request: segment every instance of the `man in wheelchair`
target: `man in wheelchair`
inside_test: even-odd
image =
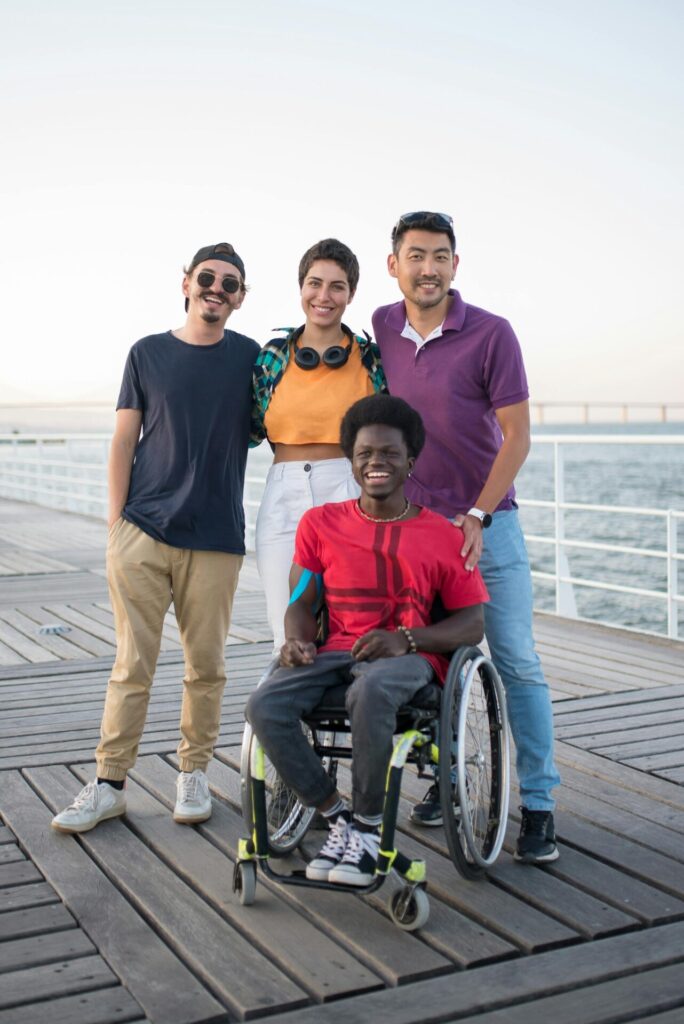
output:
[[[315,806],[330,824],[328,839],[305,871],[309,879],[362,886],[371,884],[378,853],[386,777],[398,709],[432,680],[443,681],[450,653],[462,644],[477,644],[483,637],[483,603],[488,596],[478,570],[466,571],[460,553],[464,536],[447,519],[411,503],[404,497],[404,484],[425,441],[421,416],[402,399],[376,394],[353,404],[341,424],[341,445],[361,489],[360,499],[324,505],[307,511],[299,524],[290,581],[292,596],[285,618],[286,641],[280,652],[280,665],[250,697],[245,714],[280,777],[306,806]],[[320,703],[327,689],[344,683],[353,744],[351,808],[344,801],[305,737],[300,721]],[[328,615],[328,634],[321,646],[315,644],[318,626],[315,611],[321,576]],[[447,612],[438,623],[431,623],[430,612],[438,596]]]

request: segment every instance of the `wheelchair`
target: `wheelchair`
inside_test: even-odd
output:
[[[397,713],[396,740],[387,773],[379,855],[374,878],[369,886],[361,887],[307,879],[303,869],[284,874],[273,869],[271,860],[287,856],[299,846],[312,824],[316,809],[305,807],[280,779],[248,723],[244,731],[241,756],[241,791],[243,816],[250,837],[240,839],[232,886],[243,906],[255,902],[257,867],[278,884],[307,886],[366,894],[376,891],[393,869],[405,884],[393,892],[388,905],[390,917],[403,930],[412,931],[423,926],[430,916],[425,861],[408,859],[394,846],[402,776],[405,763],[416,764],[419,777],[437,777],[447,846],[455,867],[466,880],[480,879],[495,862],[502,848],[508,815],[510,746],[504,689],[494,664],[476,647],[460,647],[452,656],[443,688],[434,682],[425,686]],[[344,700],[346,685],[329,688],[322,702],[302,721],[302,727],[334,783],[339,759],[354,756],[348,741],[350,728]],[[278,666],[274,660],[258,685]]]

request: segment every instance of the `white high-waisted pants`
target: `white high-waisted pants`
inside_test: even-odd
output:
[[[267,480],[256,523],[256,552],[258,569],[265,592],[268,618],[274,635],[274,651],[278,651],[284,642],[284,616],[289,600],[289,572],[293,560],[296,529],[302,514],[310,508],[329,502],[337,502],[358,497],[361,492],[352,475],[350,462],[345,458],[308,462],[283,462],[272,465],[268,473]]]

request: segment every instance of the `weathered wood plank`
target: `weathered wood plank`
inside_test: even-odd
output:
[[[13,667],[19,662],[23,662],[25,660],[16,654],[18,653],[0,641],[0,666]]]
[[[89,632],[62,615],[55,608],[66,607],[58,604],[54,605],[22,602],[21,606],[24,613],[32,619],[39,625],[58,623],[69,626],[68,640],[75,648],[80,649],[80,658],[88,655],[100,657],[113,655],[114,645],[104,643]]]
[[[250,943],[290,976],[314,998],[320,1002],[346,994],[381,987],[381,981],[311,924],[265,889],[260,895],[264,913],[240,905],[232,893],[232,866],[220,852],[194,829],[179,828],[169,813],[173,805],[174,789],[169,786],[168,799],[162,803],[137,784],[135,779],[145,782],[149,758],[142,758],[129,777],[127,789],[127,815],[136,832],[151,850],[248,938]]]
[[[0,890],[0,913],[12,910],[59,902],[59,898],[52,888],[46,882],[37,882],[32,884],[12,886]]]
[[[25,860],[25,856],[16,844],[4,844],[0,849],[0,865]]]
[[[17,885],[42,881],[42,877],[40,873],[30,861],[26,860],[25,861],[15,862],[8,865],[0,866],[0,890],[6,887],[13,887]],[[2,796],[0,793],[0,811],[2,808]]]
[[[14,651],[23,659],[32,663],[44,662],[53,660],[53,655],[34,641],[29,639],[17,630],[5,623],[0,621],[0,639],[6,647]]]
[[[50,999],[48,1005],[44,1002],[34,1002],[0,1012],[0,1024],[34,1024],[44,1018],[47,1005],[49,1008],[49,1024],[132,1024],[146,1024],[141,1018],[140,1007],[126,990],[118,986],[90,992],[81,992],[77,995]]]
[[[680,751],[668,751],[664,753],[647,754],[636,756],[623,756],[621,763],[644,772],[658,772],[665,770],[684,767],[684,754]]]
[[[679,833],[684,833],[684,814],[668,804],[663,804],[651,797],[641,795],[625,787],[588,774],[565,764],[562,771],[563,796],[569,790],[590,796],[615,808],[620,808]]]
[[[635,1018],[630,1018],[635,1024],[643,1022],[643,1024],[681,1024],[683,1015],[681,1007],[660,1013],[651,1014],[647,1011],[646,1015]]]
[[[681,669],[673,664],[669,666],[662,664],[655,669],[652,665],[649,672],[623,655],[620,660],[612,661],[590,649],[574,652],[566,646],[555,651],[548,650],[542,655],[544,666],[552,674],[558,674],[562,677],[595,680],[599,683],[604,680],[612,684],[618,684],[624,691],[632,688],[647,689],[660,686],[666,682],[681,683]]]
[[[541,870],[531,871],[527,870],[505,857],[490,873],[490,877],[497,885],[545,913],[550,914],[588,939],[613,934],[636,926],[634,917],[617,909],[608,903],[584,892]]]
[[[222,1006],[193,975],[150,926],[140,918],[129,902],[99,870],[76,840],[53,833],[49,826],[52,813],[17,772],[8,772],[0,776],[0,810],[44,874],[108,963],[120,978],[151,1020],[158,1024],[193,1024],[222,1014]],[[176,980],[171,988],[165,981],[170,977]]]
[[[541,1020],[551,1020],[556,1024],[576,1024],[581,1020],[583,1024],[612,1024],[617,1020],[634,1020],[634,1014],[684,1005],[684,982],[681,963],[640,973],[636,976],[618,979],[550,997],[543,997],[521,1006],[509,1006],[493,1012],[458,1018],[466,1024],[528,1024],[531,1014]]]
[[[0,617],[2,621],[11,626],[19,632],[31,639],[59,659],[76,660],[83,657],[83,650],[71,642],[65,635],[39,634],[40,625],[36,620],[31,618],[19,609],[3,609]]]
[[[665,805],[684,812],[684,790],[668,782],[654,778],[643,772],[632,770],[607,759],[562,742],[557,742],[555,746],[556,760],[562,765],[567,764],[605,781],[621,786],[626,790],[647,796]]]
[[[56,931],[61,931],[71,928],[75,928],[77,924],[73,917],[61,903],[47,905],[8,911],[0,916],[0,941]]]
[[[660,766],[680,766],[684,764],[684,734],[675,734],[647,740],[637,735],[627,743],[605,743],[593,745],[593,749],[602,756],[627,763],[635,763],[637,759],[648,757],[651,761],[658,759]]]
[[[94,955],[8,972],[0,976],[0,1008],[4,1009],[41,999],[46,1000],[62,995],[101,988],[116,984],[116,978],[101,957]]]
[[[449,1021],[473,1014],[524,1003],[530,1011],[529,1001],[539,993],[552,994],[619,978],[642,977],[640,972],[684,961],[684,923],[680,922],[651,931],[625,934],[604,939],[599,944],[588,943],[486,966],[454,976],[436,978],[410,986],[362,996],[292,1013],[277,1014],[269,1019],[269,1024],[357,1024],[370,1020],[375,1024],[415,1024],[421,1022]],[[533,1015],[534,1020],[555,1019]],[[590,1002],[592,989],[588,988],[586,997]],[[679,967],[680,985],[684,975]]]
[[[613,722],[613,728],[587,731],[582,735],[576,735],[572,738],[565,735],[565,740],[613,758],[619,759],[615,752],[621,743],[627,749],[635,745],[647,743],[646,752],[650,749],[678,749],[677,742],[684,744],[682,736],[684,729],[684,708],[682,714],[682,721],[673,720],[671,716],[656,716],[656,721],[633,720],[619,728]],[[664,741],[671,745],[665,747]]]
[[[505,891],[557,920],[587,938],[613,933],[634,926],[635,922],[633,915],[626,914],[623,909],[607,903],[600,892],[590,893],[581,891],[544,871],[527,869],[503,856],[489,875],[490,880]],[[448,858],[448,853],[443,828],[422,829],[412,825],[407,817],[410,806],[409,801],[401,801],[398,829]],[[424,794],[425,782],[409,772],[405,772],[403,790],[415,796]],[[513,852],[519,824],[511,822],[508,832],[506,848]],[[349,783],[348,771],[342,768],[338,774],[338,781],[343,780],[346,789]],[[402,839],[398,844],[403,850],[404,844]]]
[[[405,982],[419,976],[433,975],[450,968],[448,962],[432,950],[425,948],[415,936],[402,932],[374,911],[363,901],[316,889],[299,890],[295,888],[277,887],[278,897],[315,922],[318,928],[390,984],[396,984],[401,980]],[[215,803],[212,818],[198,828],[231,862],[235,860],[239,838],[246,833],[241,816],[219,803]],[[147,789],[164,802],[169,801],[177,773],[160,759],[150,759],[139,774]],[[273,891],[275,886],[260,874],[258,893],[262,888]],[[216,792],[214,771],[210,765],[212,785]],[[250,913],[259,913],[258,902]]]
[[[0,575],[42,575],[48,573],[61,573],[77,571],[75,567],[67,563],[58,560],[54,558],[17,548],[11,549],[4,548],[0,554]]]
[[[655,925],[684,916],[684,901],[679,899],[621,871],[609,864],[604,863],[568,846],[561,846],[561,857],[544,870],[586,892],[609,903],[628,914],[632,914],[644,924]]]
[[[588,729],[594,728],[598,731],[609,731],[629,728],[640,723],[650,724],[662,720],[681,721],[684,715],[684,697],[674,697],[670,699],[661,699],[651,703],[643,701],[636,703],[582,710],[562,712],[562,703],[554,704],[554,723],[556,734],[559,738],[571,738],[585,735]]]
[[[68,931],[52,932],[0,943],[0,972],[24,968],[71,959],[97,953],[92,943],[80,929],[72,929]]]
[[[613,807],[603,801],[596,800],[586,793],[579,794],[569,789],[560,789],[558,796],[558,807],[565,811],[570,811],[576,817],[584,819],[614,833],[618,836],[627,836],[632,842],[640,844],[646,848],[680,861],[684,861],[684,843],[681,833],[672,830],[622,809]],[[558,827],[563,834],[565,815],[558,815]]]
[[[112,820],[80,836],[80,841],[89,854],[140,914],[159,932],[164,934],[182,959],[237,1017],[256,1016],[270,1008],[307,1005],[308,1000],[301,988],[292,982],[265,956],[242,941],[238,933],[149,850],[126,826],[122,820]],[[33,771],[28,774],[34,787],[51,806],[63,806],[69,799],[69,774],[65,768]],[[172,985],[174,974],[165,974],[166,985]],[[73,838],[61,837],[68,845],[73,845]],[[131,988],[125,975],[122,980]]]
[[[558,830],[560,838],[608,863],[617,866],[647,883],[681,898],[684,894],[684,873],[680,863],[637,844],[624,835],[617,835],[581,819],[573,814],[566,812],[558,820]]]

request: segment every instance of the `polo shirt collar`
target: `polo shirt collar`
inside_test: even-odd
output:
[[[452,298],[452,303],[442,326],[442,331],[453,330],[461,331],[464,325],[466,313],[466,305],[457,290],[451,288],[448,293]],[[406,326],[407,314],[405,302],[401,301],[390,308],[387,318],[387,325],[401,334]]]

